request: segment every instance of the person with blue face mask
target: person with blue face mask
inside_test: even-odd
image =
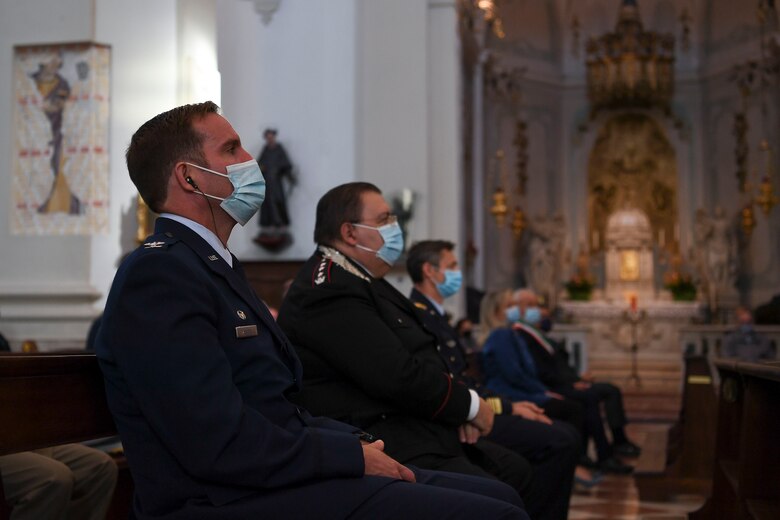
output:
[[[470,519],[481,516],[527,520],[516,491],[501,482],[477,477],[459,477],[405,466],[384,453],[384,441],[357,426],[314,415],[291,399],[302,387],[302,367],[292,345],[247,280],[240,262],[225,248],[233,228],[250,220],[262,202],[262,176],[231,125],[211,102],[176,107],[147,121],[132,137],[126,156],[131,179],[150,208],[159,214],[154,233],[121,263],[111,288],[95,342],[95,353],[104,376],[107,401],[124,445],[134,481],[133,517],[140,519],[200,518],[207,519],[280,517],[299,518],[411,518],[426,520],[435,516]],[[382,247],[377,232],[360,228],[361,239],[375,250]],[[367,225],[383,225],[365,216]],[[442,413],[463,413],[462,407]]]
[[[475,476],[493,475],[521,493],[530,478],[527,461],[511,451],[482,439],[493,428],[494,410],[477,392],[457,383],[437,351],[438,342],[423,323],[415,306],[385,278],[404,252],[403,234],[383,194],[374,184],[355,182],[333,187],[317,203],[314,236],[317,247],[293,281],[280,308],[278,322],[290,338],[304,366],[303,389],[296,396],[297,402],[318,414],[350,423],[386,441],[386,453],[402,463]],[[429,279],[439,299],[456,293],[460,284],[457,263],[450,251],[450,262],[429,271]]]
[[[520,493],[532,518],[544,520],[566,520],[576,462],[579,456],[580,439],[576,430],[561,422],[552,422],[537,405],[527,401],[515,401],[487,389],[479,377],[474,356],[470,359],[458,334],[450,324],[443,307],[444,301],[458,292],[462,284],[462,277],[452,242],[441,240],[426,240],[413,244],[408,253],[406,263],[407,271],[414,285],[409,298],[420,311],[421,317],[427,329],[437,336],[437,351],[457,383],[474,390],[489,403],[496,413],[493,429],[486,439],[512,450],[527,461],[533,470],[529,486]]]

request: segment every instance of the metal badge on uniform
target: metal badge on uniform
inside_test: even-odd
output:
[[[166,242],[159,241],[156,241],[152,242],[147,242],[143,244],[144,248],[148,249],[151,248],[161,248],[165,243]]]
[[[209,255],[207,258],[211,261],[217,261],[218,259],[219,258],[215,255]]]
[[[239,326],[235,327],[236,335],[237,338],[244,338],[256,336],[258,335],[258,330],[256,325],[248,325],[244,326]]]
[[[237,310],[237,315],[240,319],[245,320],[246,318],[246,314],[241,310]]]

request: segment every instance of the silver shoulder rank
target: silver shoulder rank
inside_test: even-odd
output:
[[[155,241],[153,242],[147,242],[143,244],[144,248],[147,249],[156,248],[160,248],[166,243],[162,241]]]
[[[365,275],[353,265],[349,261],[345,256],[335,249],[321,245],[317,247],[322,253],[324,258],[329,260],[351,274],[367,282],[371,282],[371,279]],[[317,277],[315,280],[315,284],[320,284],[325,281],[324,268],[325,263],[324,261],[319,265]],[[320,280],[320,275],[323,278]]]

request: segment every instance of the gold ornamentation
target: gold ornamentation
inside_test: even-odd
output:
[[[589,159],[588,178],[589,237],[591,237],[591,254],[603,248],[605,232],[608,218],[617,210],[625,207],[639,209],[649,218],[654,237],[664,237],[664,246],[673,251],[678,247],[677,196],[677,174],[675,153],[661,126],[653,119],[643,114],[623,114],[610,118],[600,130]]]
[[[493,204],[489,212],[495,217],[498,228],[502,228],[504,226],[505,220],[508,213],[507,200],[507,196],[504,190],[499,186],[492,195],[493,200]]]
[[[747,204],[741,211],[741,224],[744,232],[747,237],[751,237],[752,232],[756,225],[754,213],[753,209],[751,204]]]
[[[516,206],[513,213],[513,216],[511,225],[513,234],[516,238],[520,238],[526,226],[525,215],[521,208],[518,206]]]
[[[591,104],[591,116],[604,109],[637,108],[659,108],[668,114],[674,91],[674,35],[644,31],[637,6],[632,3],[623,3],[615,31],[590,40],[586,43],[588,94]]]

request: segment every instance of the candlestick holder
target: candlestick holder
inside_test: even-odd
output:
[[[631,371],[627,382],[632,383],[637,387],[641,387],[641,379],[638,370],[638,352],[639,348],[638,339],[638,330],[640,323],[644,321],[647,315],[645,311],[637,309],[633,304],[631,308],[623,313],[623,319],[629,324],[631,331],[631,344],[629,348],[631,355]]]

